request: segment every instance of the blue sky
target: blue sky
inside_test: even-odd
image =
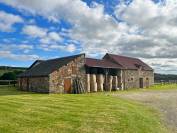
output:
[[[33,63],[36,59],[46,59],[72,55],[75,54],[84,53],[88,56],[97,58],[101,58],[106,52],[140,58],[154,68],[156,72],[177,74],[177,56],[176,52],[177,48],[176,42],[177,32],[177,16],[175,12],[177,11],[177,0],[156,0],[152,1],[142,0],[80,0],[76,1],[70,0],[25,0],[27,1],[19,0],[0,0],[0,65],[20,66],[27,67]]]

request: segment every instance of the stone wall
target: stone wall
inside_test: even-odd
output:
[[[17,81],[19,81],[19,86],[20,90],[26,91],[37,92],[44,93],[48,93],[49,91],[49,78],[47,77],[30,77],[28,78],[21,78]]]
[[[137,70],[123,70],[122,78],[123,78],[124,89],[133,88],[140,88],[140,78],[144,79],[143,80],[143,87],[144,85],[143,89],[144,88],[148,87],[154,84],[154,76],[153,71]]]
[[[27,91],[27,78],[18,78],[18,85],[20,90]]]
[[[48,93],[49,91],[49,78],[47,77],[32,77],[34,78],[29,78],[29,91],[36,92],[44,93]]]
[[[84,68],[85,62],[85,55],[81,55],[81,56],[76,58],[71,62],[57,70],[56,70],[49,75],[49,92],[52,93],[67,93],[64,88],[64,80],[67,79],[71,79],[71,83],[72,85],[72,80],[77,77],[79,77],[81,80],[84,86],[85,89],[85,66]],[[72,92],[72,87],[71,90]]]

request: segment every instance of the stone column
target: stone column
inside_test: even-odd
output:
[[[90,92],[90,74],[86,74],[86,86],[87,92]]]
[[[121,89],[119,90],[124,90],[125,88],[124,84],[125,86],[125,71],[121,70],[121,77],[120,75],[121,81]]]
[[[118,81],[117,76],[113,76],[112,87],[113,90],[117,90],[118,86],[116,85],[118,85]]]
[[[103,91],[103,85],[104,81],[103,76],[104,75],[100,74],[96,76],[97,80],[97,90],[99,91]]]
[[[111,91],[112,89],[112,84],[113,76],[110,75],[108,79],[108,90]]]
[[[90,88],[92,92],[97,92],[97,88],[96,75],[95,74],[91,74],[90,77]]]

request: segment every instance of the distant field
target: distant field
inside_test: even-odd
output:
[[[105,95],[105,93],[83,94],[79,94],[75,95],[71,94],[67,94],[63,95],[59,94],[34,94],[25,92],[17,91],[16,88],[12,87],[5,86],[5,87],[0,86],[0,133],[41,133],[106,133],[159,133],[168,132],[164,126],[161,122],[159,115],[154,109],[150,108],[138,103],[111,96],[112,95]]]

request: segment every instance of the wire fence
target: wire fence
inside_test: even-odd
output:
[[[177,84],[177,80],[155,80],[154,84],[163,84],[161,85],[166,84]]]

